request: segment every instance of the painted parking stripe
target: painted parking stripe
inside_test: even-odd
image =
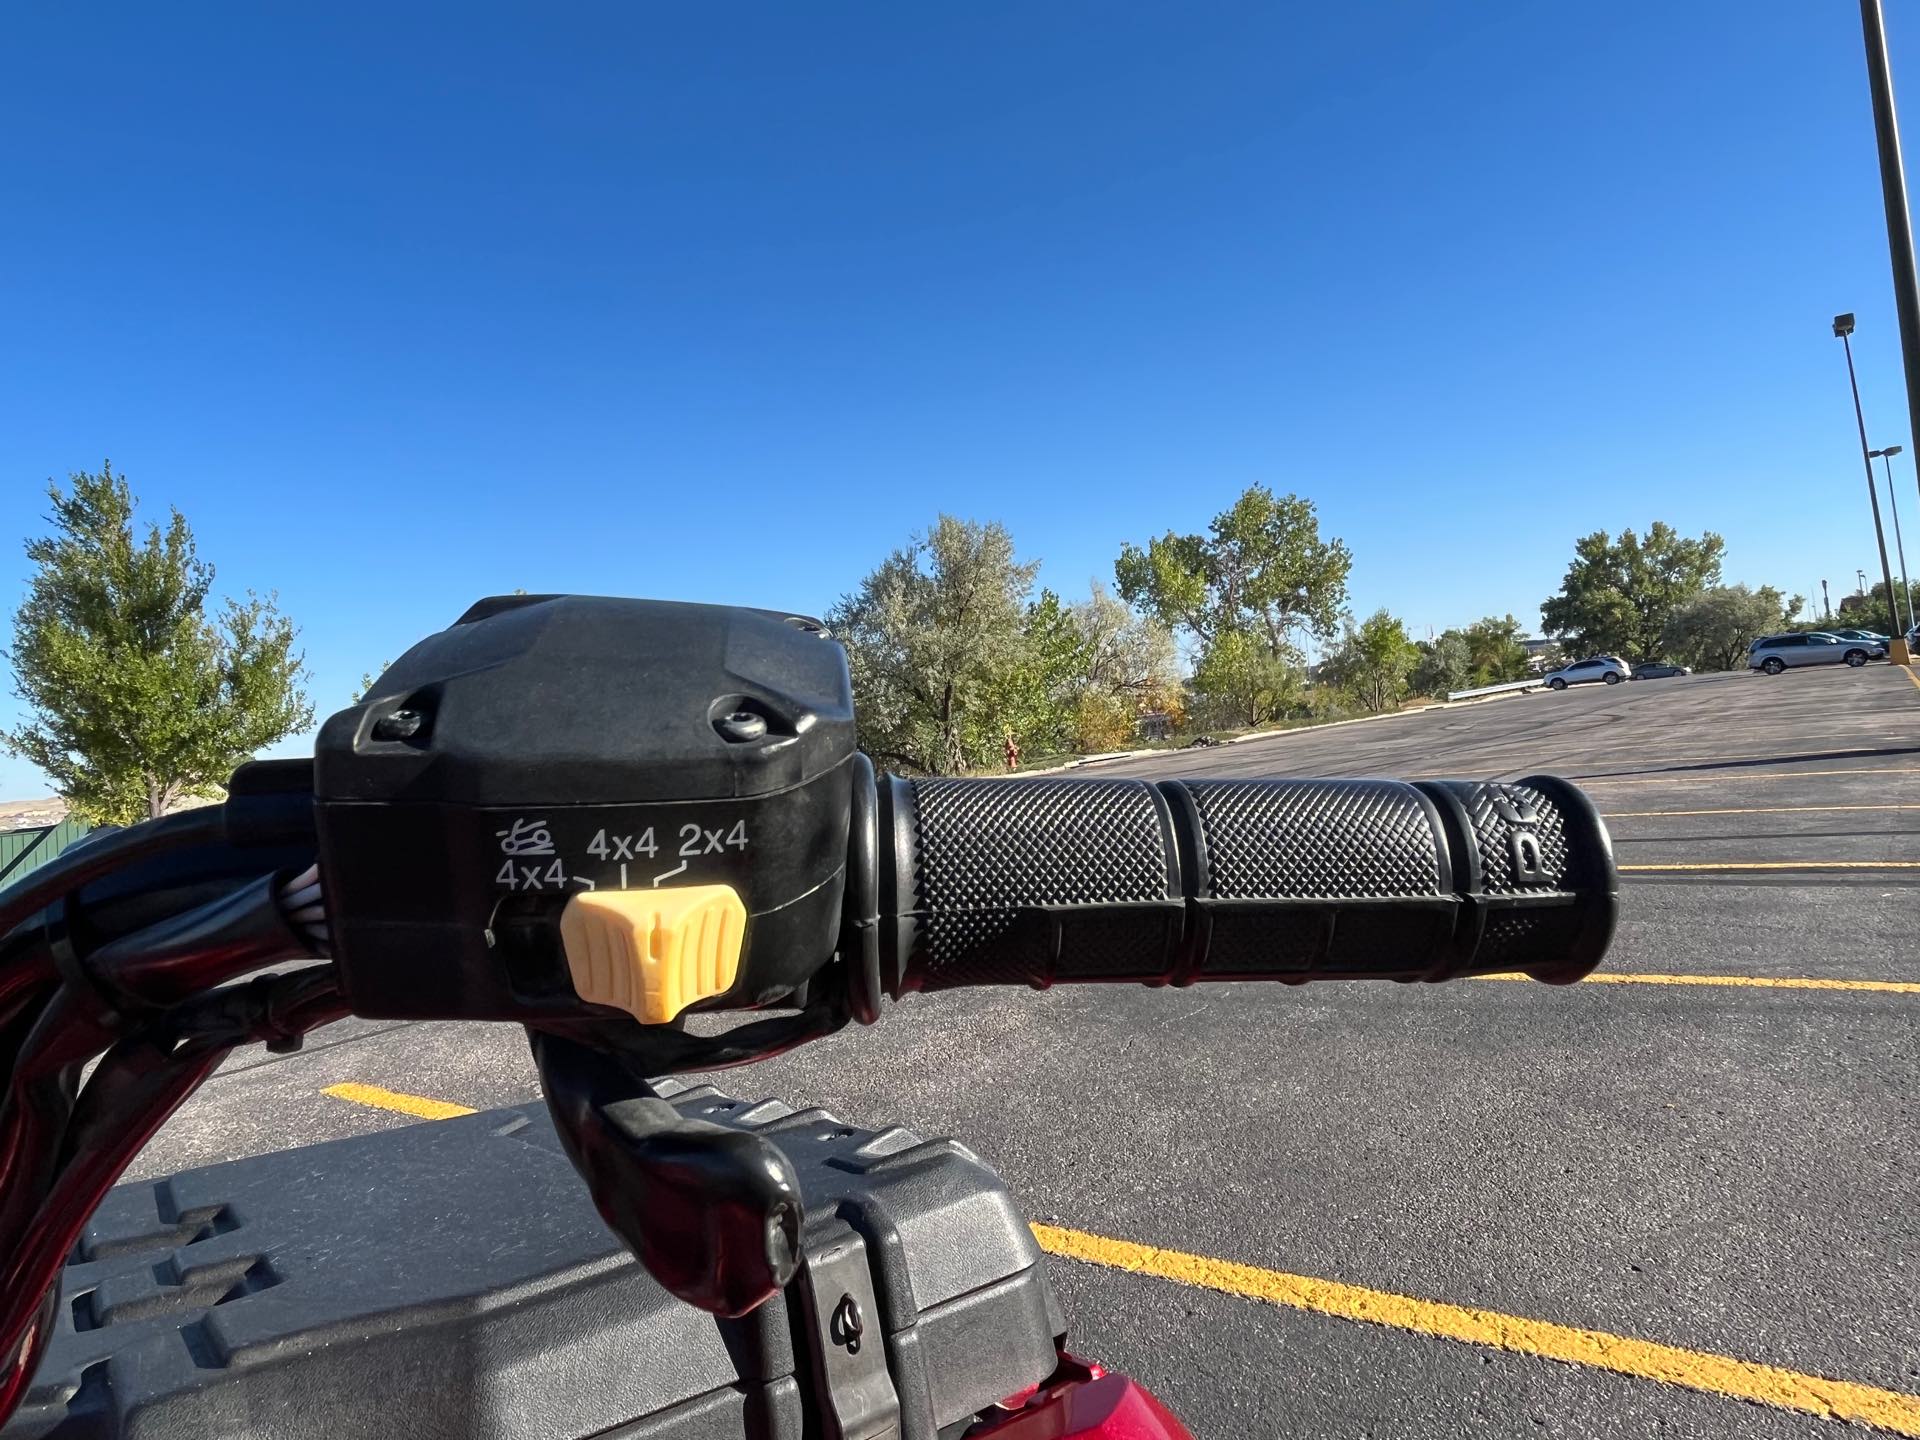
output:
[[[1321,1314],[1606,1371],[1825,1418],[1862,1424],[1920,1440],[1920,1397],[1607,1332],[1419,1298],[1107,1237],[1037,1222],[1031,1228],[1040,1246],[1055,1256]],[[326,1087],[324,1093],[339,1099],[434,1120],[475,1113],[470,1107],[367,1085],[345,1083]]]
[[[1611,812],[1603,812],[1601,818],[1611,820],[1634,818],[1692,817],[1719,815],[1750,815],[1796,813],[1835,813],[1913,811],[1920,810],[1920,804],[1863,804],[1859,805],[1810,805],[1763,807],[1735,807]]]
[[[1920,869],[1920,861],[1908,860],[1868,861],[1835,860],[1787,860],[1783,861],[1638,863],[1616,865],[1620,873],[1704,872],[1710,873],[1801,871],[1872,871]]]
[[[1897,775],[1920,774],[1920,767],[1873,767],[1869,768],[1841,768],[1805,771],[1744,771],[1738,774],[1635,776],[1596,776],[1574,777],[1581,788],[1604,786],[1702,784],[1726,785],[1730,782],[1744,783],[1792,778],[1815,778],[1858,775]]]
[[[1800,977],[1735,976],[1731,975],[1601,972],[1587,975],[1579,984],[1637,984],[1669,986],[1735,987],[1802,990],[1842,991],[1920,995],[1920,982]],[[1471,978],[1503,981],[1530,980],[1529,975],[1504,973],[1483,975]]]
[[[1381,1291],[1037,1223],[1032,1228],[1043,1249],[1060,1257],[1361,1323],[1372,1324],[1678,1386],[1827,1419],[1852,1422],[1911,1437],[1920,1437],[1920,1397],[1631,1337]]]
[[[377,1086],[347,1082],[325,1087],[322,1093],[338,1099],[366,1106],[388,1110],[430,1120],[443,1120],[476,1113],[472,1108],[440,1100],[388,1090]]]

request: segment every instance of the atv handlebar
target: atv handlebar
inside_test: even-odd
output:
[[[312,761],[253,762],[235,773],[225,805],[94,839],[0,894],[0,1421],[15,1405],[49,1333],[49,1288],[88,1213],[138,1147],[229,1050],[253,1041],[294,1049],[305,1032],[343,1016],[518,1021],[531,1032],[555,1124],[607,1220],[674,1294],[720,1314],[749,1310],[794,1278],[803,1224],[789,1169],[765,1140],[716,1135],[657,1103],[649,1078],[752,1062],[880,1014],[885,996],[979,984],[1367,978],[1434,981],[1507,970],[1567,984],[1595,967],[1615,924],[1616,880],[1605,825],[1577,788],[1551,776],[1509,783],[1387,780],[879,779],[858,749],[848,660],[815,620],[774,612],[588,597],[514,596],[488,599],[408,651],[359,702],[326,722]],[[680,1023],[694,1009],[763,1012],[726,1030]],[[260,968],[293,959],[317,962],[274,976]]]
[[[884,780],[879,807],[881,971],[889,993],[989,984],[1119,981],[1184,984],[1205,980],[1444,979],[1516,970],[1555,984],[1576,981],[1597,965],[1614,927],[1616,880],[1607,831],[1585,795],[1563,780],[1538,775],[1516,783],[1355,779],[1172,780],[1082,779]]]

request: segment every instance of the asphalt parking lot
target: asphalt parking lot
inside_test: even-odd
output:
[[[1523,697],[1106,765],[1102,773],[1568,776],[1589,788],[1612,827],[1623,872],[1623,920],[1602,981],[1562,990],[1525,983],[973,991],[918,998],[873,1026],[723,1079],[732,1092],[819,1103],[854,1121],[960,1136],[1006,1176],[1045,1231],[1076,1348],[1146,1380],[1203,1436],[1836,1436],[1866,1427],[1920,1437],[1920,982],[1912,895],[1920,870],[1920,678],[1878,666],[1761,676],[1713,675]],[[291,1056],[239,1056],[161,1132],[135,1175],[421,1120],[323,1093],[345,1083],[478,1108],[528,1100],[535,1087],[521,1036],[501,1028],[349,1022]]]

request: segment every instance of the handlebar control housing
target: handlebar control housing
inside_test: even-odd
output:
[[[1607,830],[1582,793],[1553,776],[1511,783],[1361,779],[877,779],[857,747],[847,657],[814,620],[781,612],[581,596],[508,596],[485,600],[396,661],[361,702],[327,721],[315,748],[316,823],[337,967],[351,1008],[364,1015],[553,1021],[626,1012],[654,1024],[692,1009],[749,1009],[796,997],[836,954],[844,957],[846,1008],[868,1022],[887,996],[970,984],[1362,978],[1430,981],[1512,969],[1560,983],[1588,974],[1607,947],[1617,893]],[[641,996],[638,975],[680,967]]]
[[[316,743],[314,802],[336,964],[352,1008],[363,1016],[543,1020],[588,1010],[570,977],[558,920],[571,896],[725,884],[738,895],[747,916],[733,983],[699,1001],[699,1008],[742,1008],[776,1002],[803,986],[838,944],[855,748],[853,702],[844,652],[813,619],[774,611],[582,596],[505,596],[479,601],[457,623],[410,648],[359,703],[327,720]]]

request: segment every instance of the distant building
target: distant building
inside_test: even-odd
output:
[[[1529,668],[1535,675],[1557,667],[1561,658],[1558,640],[1542,637],[1521,637],[1520,642],[1527,652]]]

